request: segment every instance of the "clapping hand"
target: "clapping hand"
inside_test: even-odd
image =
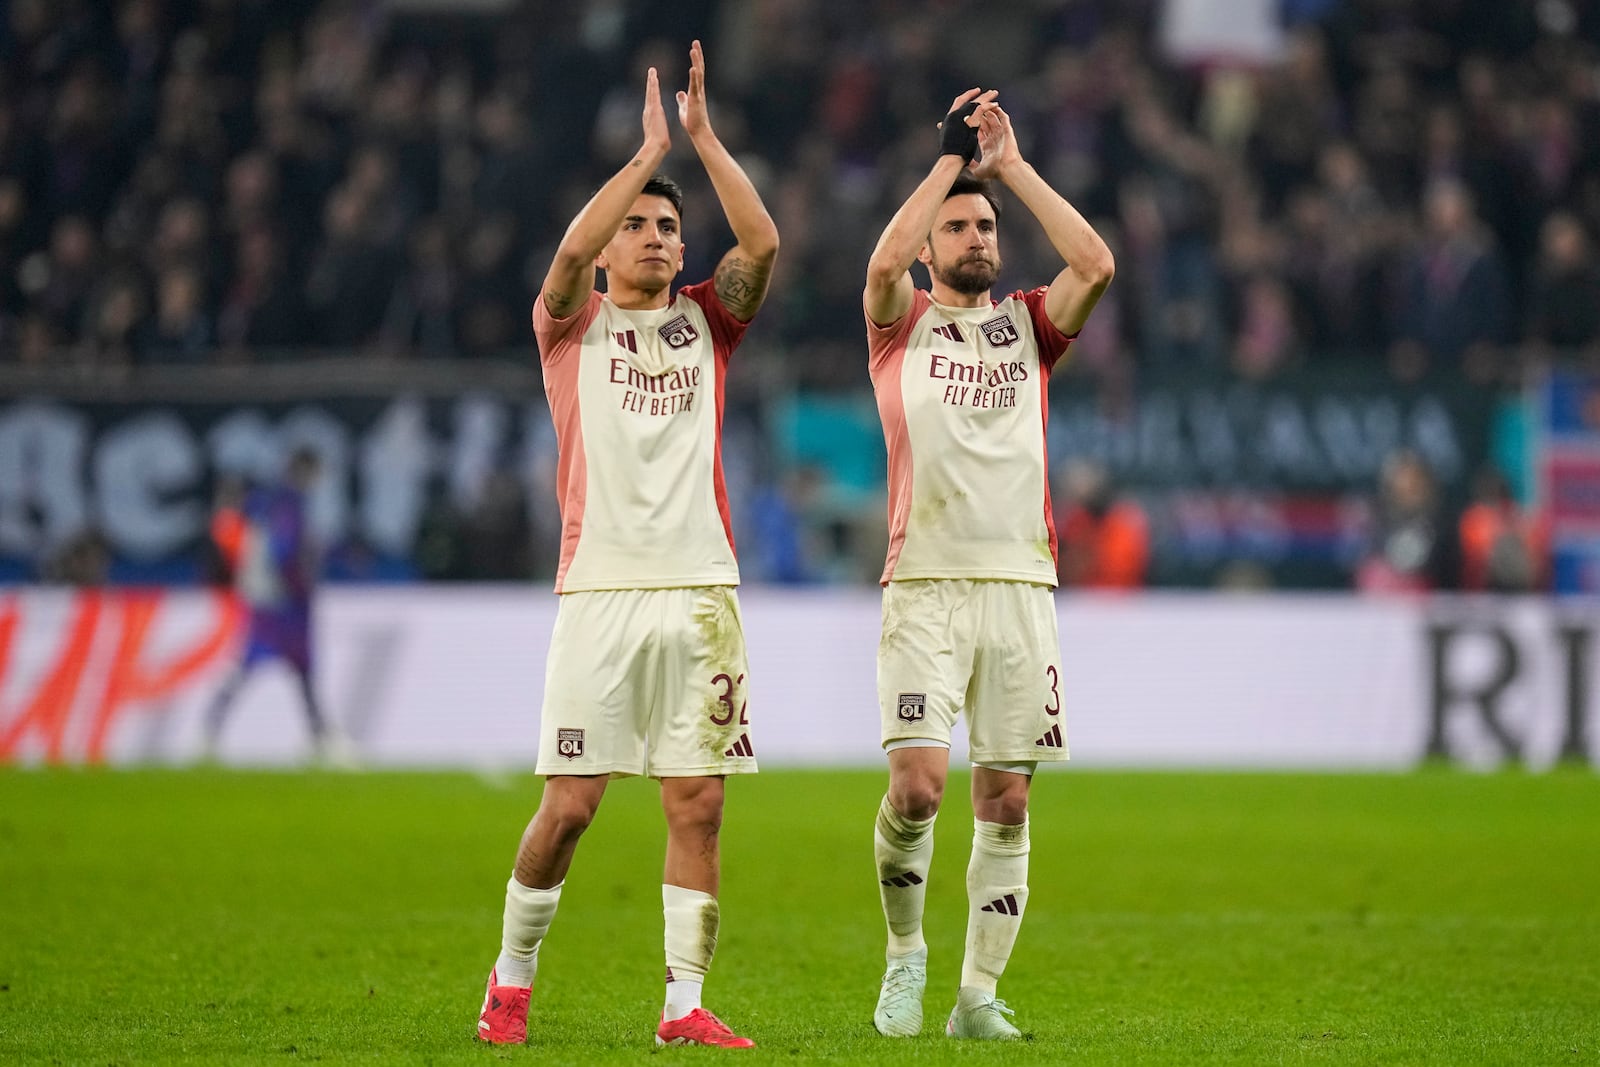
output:
[[[705,64],[701,42],[697,39],[691,43],[688,91],[678,91],[676,95],[680,123],[691,138],[701,132],[710,130],[710,124],[705,91]]]
[[[1002,167],[1020,157],[1009,117],[997,103],[979,113],[978,134],[979,155],[970,168],[974,176],[982,180],[989,180],[999,177]]]
[[[670,135],[661,98],[657,71],[655,67],[648,68],[643,115],[643,128],[645,143],[649,145],[657,145],[664,151],[670,144]]]

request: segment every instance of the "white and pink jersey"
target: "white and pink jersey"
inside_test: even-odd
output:
[[[563,531],[556,592],[736,585],[739,579],[720,451],[726,372],[729,358],[747,328],[723,307],[709,281],[682,288],[664,310],[623,310],[597,291],[574,315],[554,320],[541,298],[535,302],[533,323],[560,452],[557,479]]]
[[[988,307],[960,308],[936,304],[925,290],[916,290],[910,310],[896,322],[881,328],[868,319],[869,361],[888,453],[889,551],[881,581],[946,578],[999,579],[1056,585],[1056,535],[1051,514],[1046,442],[1048,374],[1072,341],[1050,322],[1044,311],[1045,288],[1013,294]]]

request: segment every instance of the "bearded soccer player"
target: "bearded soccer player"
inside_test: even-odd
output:
[[[667,827],[663,896],[667,985],[656,1043],[752,1047],[700,1004],[718,930],[719,837],[726,775],[756,771],[746,704],[746,653],[735,587],[738,577],[720,454],[724,378],[730,357],[764,298],[778,247],[778,232],[751,182],[714,133],[708,116],[701,45],[691,47],[688,89],[677,93],[678,117],[716,193],[736,241],[709,281],[670,291],[683,263],[681,190],[655,171],[670,150],[669,131],[654,67],[646,75],[642,147],[575,217],[558,248],[532,316],[560,452],[558,483],[564,537],[555,588],[561,597],[547,664],[537,771],[547,777],[540,803],[521,841],[504,902],[502,950],[490,975],[477,1033],[493,1043],[523,1043],[539,953],[576,848],[612,777],[643,775],[658,778]],[[606,292],[595,291],[595,269],[605,271]]]
[[[922,922],[933,847],[933,826],[946,784],[951,730],[958,713],[968,716],[975,828],[967,877],[969,915],[960,986],[945,1032],[960,1038],[1003,1039],[1020,1036],[996,990],[1015,941],[1028,896],[1028,791],[1037,763],[1068,758],[1061,713],[1061,663],[1053,599],[1056,571],[1045,441],[1048,378],[1113,277],[1112,253],[1088,224],[1020,155],[1010,121],[991,92],[972,89],[957,98],[941,127],[940,153],[931,170],[888,224],[870,259],[864,295],[871,372],[888,449],[890,545],[885,569],[877,692],[890,777],[875,823],[875,858],[888,933],[887,967],[873,1021],[884,1035],[909,1036],[921,1031],[927,958]],[[991,299],[999,272],[998,203],[988,181],[997,179],[1031,212],[1066,265],[1047,286]],[[930,276],[929,290],[916,289],[909,269],[920,261]]]

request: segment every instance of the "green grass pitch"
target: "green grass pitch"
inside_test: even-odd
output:
[[[930,983],[924,1036],[891,1042],[870,1030],[883,944],[870,852],[870,821],[884,784],[881,773],[780,771],[731,782],[724,842],[723,934],[706,1002],[760,1044],[753,1053],[652,1048],[661,990],[660,863],[663,829],[653,783],[616,782],[580,853],[542,957],[528,1047],[488,1048],[472,1037],[485,974],[498,947],[501,890],[539,782],[527,774],[496,781],[463,774],[0,771],[0,1064],[302,1063],[575,1064],[711,1062],[1185,1064],[1572,1064],[1600,1062],[1600,778],[1590,772],[1372,775],[1044,773],[1033,791],[1032,893],[1017,950],[1001,990],[1032,1040],[1007,1046],[958,1044],[941,1033],[959,972],[970,812],[964,777],[955,776],[940,825],[929,901]]]

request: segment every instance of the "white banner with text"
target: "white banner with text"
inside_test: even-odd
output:
[[[1067,735],[1075,766],[1136,768],[1405,769],[1433,757],[1481,767],[1516,761],[1538,769],[1562,760],[1597,762],[1597,632],[1600,616],[1591,600],[1477,598],[1362,599],[1346,595],[1147,594],[1136,596],[1058,595]],[[558,598],[536,587],[327,588],[316,605],[316,684],[320,700],[363,766],[522,769],[535,761],[545,660]],[[242,648],[243,615],[224,595],[190,591],[12,589],[0,593],[0,763],[184,764],[202,758],[204,717]],[[751,665],[749,706],[755,752],[765,767],[881,765],[875,676],[880,604],[875,590],[798,592],[753,587],[741,593]],[[249,675],[228,717],[216,758],[229,764],[271,766],[301,763],[309,754],[309,731],[292,674],[270,663]]]

